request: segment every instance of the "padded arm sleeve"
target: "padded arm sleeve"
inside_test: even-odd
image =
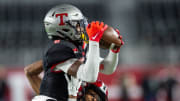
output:
[[[94,41],[89,41],[89,52],[87,54],[87,59],[84,65],[83,63],[79,68],[77,72],[77,78],[78,78],[84,81],[89,82],[94,82],[96,81],[98,76],[100,63],[99,58],[99,43]]]

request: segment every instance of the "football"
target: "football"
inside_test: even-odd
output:
[[[104,32],[104,33],[99,43],[100,44],[100,48],[107,49],[109,49],[111,44],[112,43],[116,44],[118,46],[122,45],[121,44],[121,40],[117,37],[119,37],[118,33],[111,27],[108,27]]]
[[[111,43],[106,41],[102,39],[101,39],[99,43],[100,47],[100,48],[105,49],[109,49],[111,44]]]

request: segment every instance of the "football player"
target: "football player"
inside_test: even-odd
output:
[[[111,46],[110,51],[107,57],[103,59],[99,57],[99,42],[105,30],[109,30],[108,33],[114,33],[111,27],[109,27],[102,22],[100,24],[98,21],[90,23],[86,28],[87,21],[79,9],[71,5],[61,5],[53,8],[49,11],[45,17],[44,22],[46,31],[48,36],[52,41],[50,46],[45,53],[43,59],[32,64],[26,67],[25,70],[27,77],[36,93],[40,95],[33,98],[33,101],[67,101],[76,100],[77,93],[81,83],[81,81],[92,82],[96,82],[99,71],[106,74],[111,74],[116,69],[118,61],[118,54],[120,47],[116,47],[113,43]],[[43,69],[39,67],[43,67],[44,73],[42,80],[37,76],[33,75],[39,74]],[[87,48],[85,48],[84,39],[89,39],[89,44],[86,46],[90,46],[87,53]],[[29,69],[29,67],[33,67],[33,69]],[[87,31],[87,38],[85,32]],[[101,63],[101,69],[99,69]],[[32,71],[36,69],[38,71]],[[40,86],[40,91],[39,89]]]

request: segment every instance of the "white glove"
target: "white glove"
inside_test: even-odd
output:
[[[78,91],[82,81],[81,80],[76,78],[72,76],[70,76],[70,80],[67,74],[65,74],[65,77],[67,81],[68,85],[68,94],[70,95],[77,96]]]

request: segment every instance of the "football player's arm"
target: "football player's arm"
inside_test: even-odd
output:
[[[116,29],[116,33],[114,30],[112,27],[109,27],[106,32],[107,33],[115,33],[115,35],[117,35],[121,41],[121,46],[116,46],[114,43],[111,44],[108,55],[104,58],[105,59],[100,58],[101,63],[100,72],[106,74],[111,74],[116,70],[118,63],[118,58],[120,50],[121,47],[124,43],[122,40],[122,36],[120,34],[119,30]]]
[[[42,60],[38,60],[40,61],[37,61],[25,67],[24,70],[26,76],[31,86],[37,95],[38,94],[41,92],[39,90],[42,78],[41,80],[41,77],[39,75],[43,70],[43,65]]]
[[[79,78],[84,81],[91,82],[95,82],[97,79],[99,71],[100,62],[96,60],[98,59],[95,57],[99,57],[99,43],[93,41],[89,41],[89,52],[87,53],[87,57],[88,57],[85,63],[85,64],[80,65],[80,66],[76,74],[76,77]]]
[[[80,65],[79,69],[78,70],[76,75],[78,79],[79,78],[84,81],[91,82],[95,82],[97,79],[99,71],[100,61],[98,60],[100,55],[99,52],[99,42],[101,38],[104,33],[104,32],[108,27],[107,25],[102,22],[96,21],[95,23],[94,21],[92,22],[86,27],[86,31],[88,35],[89,39],[89,52],[87,54],[87,59],[85,63],[85,64]]]
[[[101,57],[101,63],[100,72],[106,74],[111,74],[116,70],[118,63],[118,57],[119,53],[114,53],[110,48],[110,50],[107,56],[103,59]],[[113,46],[112,44],[111,47]]]

